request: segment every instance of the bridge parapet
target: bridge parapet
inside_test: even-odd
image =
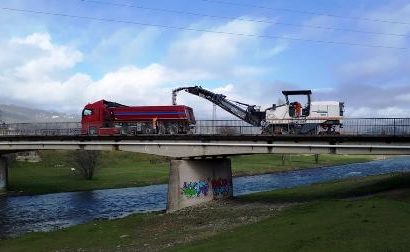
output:
[[[338,128],[336,132],[338,134],[348,136],[361,136],[365,135],[372,136],[410,136],[410,118],[345,118],[341,120],[342,127]],[[48,123],[16,123],[0,124],[0,136],[79,136],[81,131],[81,123],[77,122],[52,122]],[[256,127],[239,120],[198,120],[196,124],[192,126],[192,134],[199,135],[259,135],[263,132],[260,127]],[[318,125],[323,122],[323,119],[310,119],[298,118],[300,119],[282,120],[276,120],[275,123],[287,127],[296,129],[304,125]],[[310,134],[319,134],[320,128],[317,126],[315,131],[310,132]],[[303,134],[296,131],[294,135]],[[270,134],[274,134],[274,132],[264,132]]]

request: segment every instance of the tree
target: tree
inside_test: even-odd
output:
[[[100,151],[88,150],[78,150],[73,152],[72,160],[73,164],[75,167],[83,177],[87,180],[91,180],[93,177],[96,169],[98,165],[101,154],[101,152]]]

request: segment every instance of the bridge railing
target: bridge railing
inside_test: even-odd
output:
[[[395,136],[410,135],[410,118],[359,118],[357,119],[353,118],[351,119],[346,119],[342,120],[343,126],[340,130],[340,134],[347,135],[382,135]]]
[[[78,122],[49,122],[45,123],[18,123],[4,124],[0,125],[0,135],[5,136],[17,136],[21,135],[26,136],[41,136],[64,135],[72,136],[76,135],[80,135],[81,124]]]
[[[210,134],[219,135],[217,134],[224,135],[257,135],[262,133],[261,127],[256,127],[249,124],[243,121],[239,120],[198,120],[193,128],[193,134],[205,135]]]
[[[336,127],[336,134],[346,135],[350,136],[359,135],[401,136],[410,135],[410,118],[344,118],[341,122],[341,127]],[[53,122],[49,123],[24,123],[0,124],[0,136],[41,136],[66,135],[71,136],[80,135],[81,124],[78,122]],[[240,120],[198,120],[192,129],[192,134],[204,135],[208,134],[217,135],[255,135],[262,134],[262,129],[248,124]],[[286,129],[282,134],[290,134],[287,132],[298,135],[311,134],[319,134],[324,129],[318,126],[325,121],[321,120],[299,120],[277,120],[275,123]],[[279,134],[280,132],[275,132],[272,126],[266,134]]]
[[[410,135],[410,118],[345,118],[340,121],[341,126],[335,128],[335,134],[348,135],[382,135],[395,136]],[[261,128],[250,125],[242,121],[236,120],[219,120],[215,121],[209,120],[199,120],[194,129],[194,134],[215,134],[230,135],[253,134],[261,134],[262,132]],[[294,134],[298,135],[311,134],[320,134],[321,131],[326,131],[319,125],[324,123],[324,120],[308,120],[294,119],[292,120],[276,120],[275,124],[280,127],[271,127],[264,133],[271,134]],[[278,128],[285,129],[282,131],[278,131]]]

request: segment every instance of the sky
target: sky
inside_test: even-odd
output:
[[[350,117],[410,117],[410,4],[408,0],[380,1],[364,0],[349,1],[341,0],[314,0],[310,1],[290,0],[267,1],[233,0],[65,0],[2,0],[0,4],[0,103],[79,114],[86,103],[104,99],[128,105],[171,105],[171,90],[178,87],[198,85],[244,103],[259,105],[266,108],[280,100],[282,90],[303,89],[313,89],[313,100],[332,100],[345,102],[346,115]],[[213,104],[186,93],[179,93],[178,103],[193,107],[197,118],[211,118]],[[226,113],[219,109],[216,114],[218,119],[227,118]]]

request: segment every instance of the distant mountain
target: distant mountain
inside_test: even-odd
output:
[[[76,122],[80,121],[80,115],[75,115],[62,113],[31,108],[13,105],[8,105],[0,104],[0,120],[7,123],[28,122]]]

